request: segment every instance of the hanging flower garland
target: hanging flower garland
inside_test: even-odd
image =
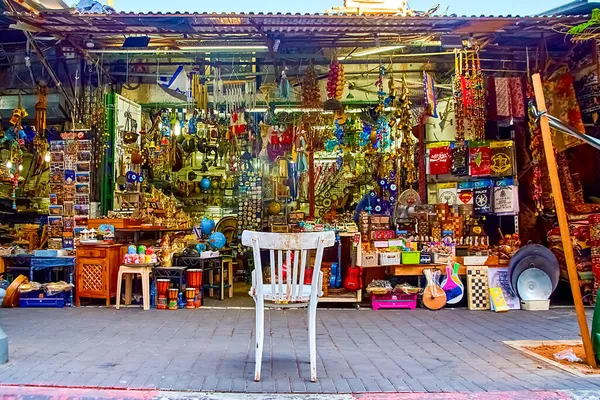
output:
[[[409,91],[404,77],[403,75],[401,94],[399,104],[399,117],[398,128],[402,133],[402,140],[400,146],[400,155],[401,165],[405,173],[405,183],[408,188],[412,187],[412,185],[416,180],[416,171],[414,159],[415,141],[412,132],[412,123],[411,106],[412,104],[409,97]]]
[[[383,79],[384,81],[385,70],[384,66],[380,66],[378,80],[376,81],[378,100],[378,105],[376,109],[377,114],[376,127],[376,139],[373,145],[373,149],[381,149],[385,148],[385,144],[384,137],[389,141],[389,133],[387,129],[387,121],[383,115],[384,107],[384,101],[386,94],[384,90],[384,86]]]
[[[462,75],[462,53],[455,52],[455,71],[453,85],[453,95],[455,115],[456,127],[455,140],[461,147],[464,143],[465,139],[465,131],[464,122],[465,116],[463,102],[464,92],[463,94]]]
[[[455,72],[453,88],[453,92],[456,126],[456,133],[455,138],[459,145],[463,145],[466,138],[466,127],[469,127],[469,139],[474,139],[479,141],[485,139],[485,125],[486,119],[485,112],[486,108],[485,99],[485,92],[483,83],[484,79],[481,69],[478,51],[472,52],[455,52]]]
[[[472,85],[474,105],[474,128],[476,140],[480,141],[485,139],[486,108],[485,92],[484,85],[484,80],[479,54],[479,48],[473,55],[473,81]]]

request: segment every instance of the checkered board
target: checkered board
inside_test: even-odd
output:
[[[467,274],[467,283],[468,305],[468,310],[486,310],[490,309],[489,289],[488,278],[488,267],[484,266],[466,266]]]

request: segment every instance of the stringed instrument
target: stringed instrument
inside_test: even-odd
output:
[[[423,303],[428,309],[433,310],[438,310],[442,308],[446,305],[446,293],[439,284],[438,279],[440,274],[438,270],[426,269],[423,272],[424,276],[426,277],[427,283],[426,287],[423,293]]]
[[[442,289],[445,291],[447,299],[447,304],[456,304],[461,301],[464,295],[464,286],[461,281],[458,275],[460,264],[455,263],[453,268],[449,263],[446,267],[446,276],[441,285]]]
[[[352,254],[352,259],[351,264],[347,269],[343,284],[344,288],[349,291],[354,291],[361,290],[363,285],[362,276],[362,267],[356,266],[356,257],[357,259],[356,248]]]

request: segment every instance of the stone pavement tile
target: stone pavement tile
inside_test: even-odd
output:
[[[261,393],[274,393],[275,391],[275,381],[272,377],[262,376],[260,381],[261,387]]]
[[[260,393],[262,388],[262,386],[261,382],[256,382],[253,380],[248,380],[246,383],[245,387],[245,391],[248,393]]]
[[[406,385],[412,392],[427,392],[426,388],[417,380],[412,378],[405,378],[401,380],[405,386]],[[396,388],[396,384],[393,380],[392,383]],[[400,391],[402,390],[397,390]]]
[[[27,384],[32,381],[34,381],[44,372],[33,370],[28,371],[13,371],[14,373],[7,377],[2,380],[2,384],[18,384],[23,385]]]
[[[118,379],[114,386],[116,388],[127,388],[136,376],[136,374],[130,373],[125,373]]]
[[[362,378],[360,379],[364,387],[367,392],[379,392],[383,391],[381,389],[374,378]]]
[[[349,378],[351,379],[347,379],[348,385],[349,385],[352,392],[353,393],[362,393],[367,392],[367,391],[361,380],[358,378]]]
[[[176,379],[171,386],[171,390],[176,391],[182,391],[187,389],[189,382],[192,377],[192,373],[186,372],[188,373],[179,374]]]
[[[12,367],[10,368],[0,369],[0,383],[5,383],[6,380],[10,377],[16,374],[21,374],[25,371],[17,367]],[[48,372],[54,373],[54,371],[45,371]]]
[[[218,378],[216,388],[215,390],[219,392],[230,392],[232,388],[233,380],[232,378]]]
[[[143,388],[145,383],[149,378],[151,374],[136,374],[134,378],[129,382],[128,388],[132,389],[136,389]]]
[[[74,372],[68,374],[62,379],[55,384],[56,386],[67,387],[73,387],[80,386],[79,381],[81,380],[82,374],[81,372]]]
[[[418,378],[416,379],[425,389],[428,392],[434,393],[443,392],[443,391],[438,384],[438,380],[430,378],[424,377],[422,378]]]
[[[275,381],[275,392],[280,393],[290,393],[291,391],[291,386],[290,379],[287,377],[284,377],[280,378],[276,378]]]
[[[290,378],[291,388],[291,392],[294,393],[303,393],[307,392],[306,386],[304,378],[297,378],[293,377],[295,378]]]
[[[147,389],[154,389],[159,388],[159,384],[163,377],[163,373],[155,373],[150,375],[143,385],[142,388]]]
[[[346,379],[338,378],[332,380],[335,386],[338,393],[351,393],[352,391]]]
[[[215,391],[218,383],[218,378],[215,376],[207,376],[203,383],[202,387],[202,391]]]
[[[412,378],[401,376],[391,376],[387,378],[394,388],[394,391],[399,392],[411,392],[414,390],[413,389],[409,387],[407,383],[406,384],[405,379],[410,379]]]
[[[318,378],[321,389],[321,393],[336,393],[337,391],[333,381],[331,378]]]
[[[233,378],[232,380],[232,384],[231,391],[234,392],[245,392],[246,388],[246,380],[242,378]]]
[[[309,393],[322,393],[321,385],[319,379],[315,382],[310,381],[310,376],[309,378],[305,380],[305,384],[306,390]]]
[[[392,384],[389,379],[385,378],[374,378],[375,381],[377,385],[381,390],[381,392],[395,392],[397,391]]]
[[[192,391],[198,391],[202,390],[205,378],[206,377],[196,374],[192,374],[188,380],[187,382],[185,390]]]
[[[51,374],[40,380],[42,384],[42,385],[49,386],[54,386],[68,375],[68,373],[66,372],[62,372],[58,371]]]
[[[171,374],[168,372],[164,374],[163,375],[161,379],[157,385],[157,388],[163,390],[169,390],[174,386],[176,381],[177,381],[178,377],[179,376]]]

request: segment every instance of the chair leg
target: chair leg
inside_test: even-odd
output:
[[[123,277],[123,274],[120,270],[118,273],[117,288],[116,303],[116,307],[117,311],[120,307],[121,299],[122,281]]]
[[[149,276],[149,272],[148,270],[144,270],[143,272],[142,270],[142,287],[143,305],[143,309],[145,310],[149,310],[150,308],[150,299]]]
[[[264,301],[261,297],[261,299],[256,299],[256,323],[255,334],[256,340],[255,363],[255,376],[254,380],[258,382],[260,379],[262,363],[262,359],[264,338]]]
[[[233,266],[232,262],[229,262],[228,267],[228,282],[230,286],[229,287],[229,298],[232,298],[233,296],[233,289],[234,291],[233,284]]]
[[[125,281],[126,285],[125,290],[125,304],[127,305],[131,305],[132,295],[132,285],[134,274],[132,273],[127,273],[125,276]]]
[[[317,382],[316,359],[316,316],[317,302],[310,302],[308,309],[308,320],[309,342],[310,361],[311,377],[312,382]]]

